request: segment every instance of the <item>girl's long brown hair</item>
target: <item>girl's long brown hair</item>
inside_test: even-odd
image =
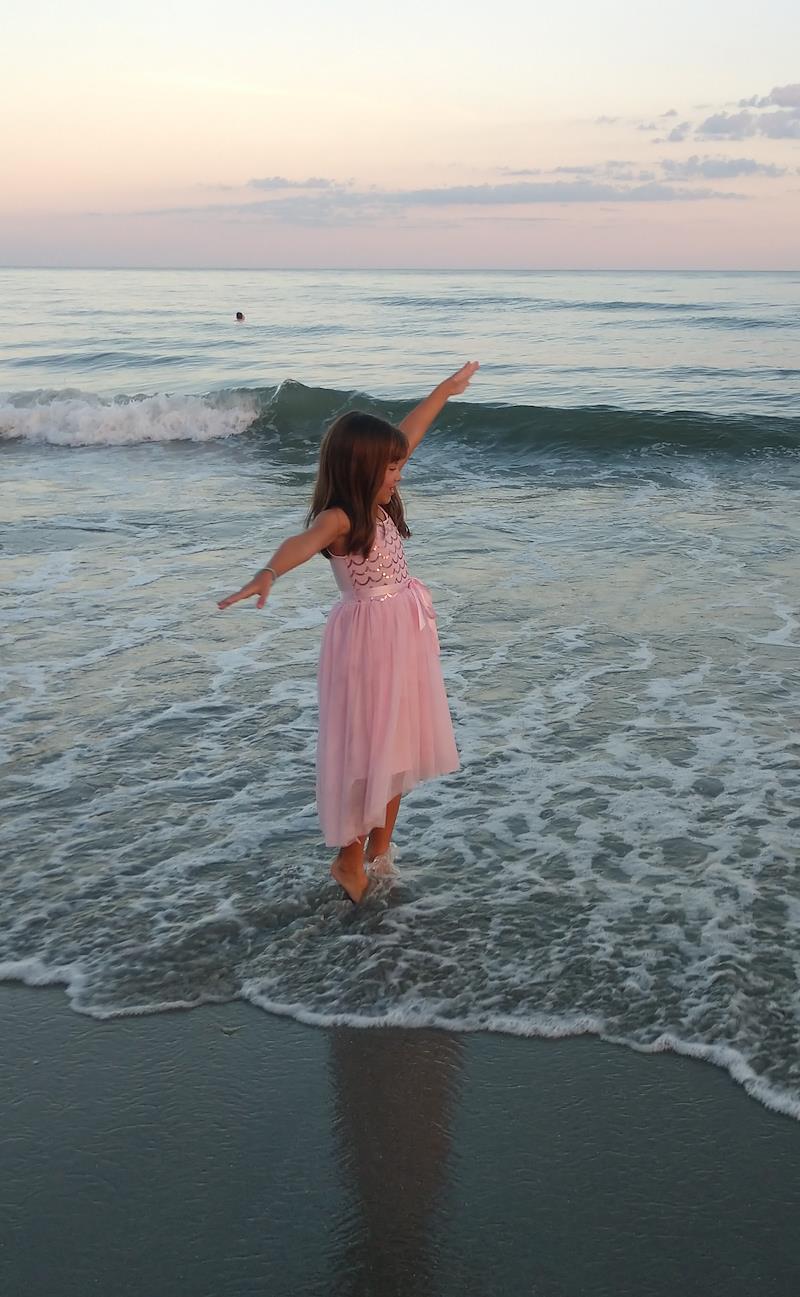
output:
[[[312,500],[306,522],[307,527],[323,510],[339,507],[348,515],[351,526],[348,542],[349,553],[358,553],[366,559],[375,541],[375,501],[388,465],[405,459],[409,452],[407,439],[400,429],[381,419],[361,411],[351,411],[337,418],[327,431],[321,445],[319,467]],[[400,495],[396,491],[385,509],[402,537],[410,536]]]

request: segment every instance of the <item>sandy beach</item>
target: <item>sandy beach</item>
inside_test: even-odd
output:
[[[720,1069],[667,1055],[647,1057],[585,1037],[558,1042],[430,1031],[317,1029],[268,1015],[241,1002],[103,1023],[71,1012],[61,991],[6,985],[0,991],[3,1054],[1,1291],[9,1297],[84,1297],[88,1293],[157,1297],[293,1297],[334,1294],[352,1297],[490,1297],[533,1293],[549,1297],[698,1294],[708,1297],[794,1297],[800,1272],[800,1125],[760,1107]]]

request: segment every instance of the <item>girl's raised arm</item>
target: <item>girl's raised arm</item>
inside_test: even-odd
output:
[[[414,451],[450,397],[461,394],[466,389],[479,366],[479,362],[473,361],[466,364],[434,389],[432,393],[410,412],[399,424],[409,443],[409,455]]]
[[[256,608],[263,608],[275,580],[305,562],[343,537],[350,531],[350,521],[342,509],[333,508],[322,511],[307,530],[284,541],[273,554],[267,565],[258,572],[253,579],[236,592],[219,601],[218,606],[222,611],[238,601],[257,596]]]

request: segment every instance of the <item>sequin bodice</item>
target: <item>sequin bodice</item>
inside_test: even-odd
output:
[[[405,559],[402,540],[394,523],[388,515],[383,515],[376,523],[375,541],[367,558],[363,559],[359,553],[342,556],[331,555],[331,563],[338,586],[344,598],[354,599],[373,598],[396,592],[400,588],[409,584],[410,576]]]

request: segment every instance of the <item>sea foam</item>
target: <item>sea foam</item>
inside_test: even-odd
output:
[[[22,395],[0,403],[0,439],[18,439],[66,447],[127,445],[146,442],[205,441],[233,436],[245,431],[255,417],[254,403],[243,392],[230,399],[185,395],[104,398],[85,393],[69,392],[37,392]]]

